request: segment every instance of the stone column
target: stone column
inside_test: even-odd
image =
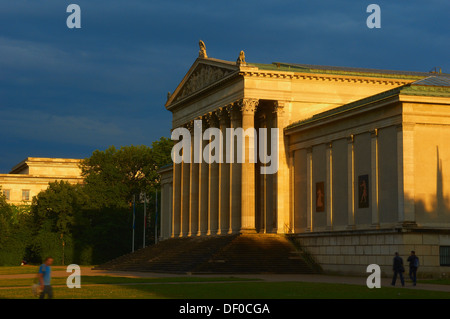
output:
[[[355,229],[355,218],[354,214],[355,208],[354,198],[355,194],[354,187],[354,136],[352,135],[348,138],[347,157],[347,183],[348,191],[347,189],[348,199],[348,222],[347,229]]]
[[[208,235],[213,235],[217,234],[218,230],[219,199],[219,163],[215,162],[209,164],[209,209],[208,207],[209,224]],[[208,118],[210,128],[214,127],[218,129],[219,123],[216,114],[211,114]],[[220,151],[216,149],[215,151]]]
[[[327,221],[326,228],[331,231],[333,224],[333,188],[332,190],[333,184],[333,176],[332,165],[333,161],[332,154],[332,143],[328,143],[326,151],[326,190],[325,188],[326,198],[325,202],[326,204],[326,223]]]
[[[172,236],[172,220],[173,216],[172,203],[173,193],[172,195],[173,186],[173,165],[171,173],[165,172],[161,173],[160,187],[161,187],[160,216],[160,226],[161,231],[159,237],[161,240],[169,238]]]
[[[287,148],[288,149],[284,134],[285,120],[285,103],[281,101],[276,101],[274,105],[274,112],[276,115],[276,128],[278,128],[278,170],[276,174],[276,192],[277,198],[276,202],[277,222],[277,233],[285,233],[290,228],[289,221],[289,173]]]
[[[181,221],[181,183],[182,163],[178,164],[173,164],[173,187],[172,208],[173,206],[172,215],[172,225],[171,230],[172,228],[171,235],[173,237],[180,237]]]
[[[249,158],[250,153],[254,154],[255,146],[255,140],[256,136],[244,136],[245,145],[244,160],[242,164],[241,209],[241,232],[246,233],[252,233],[256,232],[255,225],[255,163],[250,163]],[[255,99],[244,99],[239,102],[241,108],[242,116],[242,127],[244,132],[248,129],[254,129],[254,117],[259,101]]]
[[[202,140],[195,139],[195,137],[202,133],[201,128],[198,122],[194,121],[191,130],[191,153],[190,176],[190,199],[189,222],[189,227],[188,236],[197,235],[199,223],[199,165],[198,160],[202,155]]]
[[[295,194],[294,196],[295,184],[295,175],[294,152],[292,151],[290,152],[289,153],[289,186],[290,184],[289,190],[290,188],[289,197],[289,212],[290,212],[289,216],[290,220],[289,219],[291,233],[295,233],[295,213],[294,202]]]
[[[231,151],[230,157],[231,161],[230,168],[230,207],[231,211],[230,214],[229,229],[228,234],[234,234],[239,232],[241,227],[241,163],[238,163],[237,158],[237,149],[238,145],[234,135],[229,137],[230,145],[231,146],[230,153]],[[230,128],[235,129],[241,127],[241,115],[240,111],[236,105],[229,105],[228,108],[230,119]]]
[[[308,148],[306,153],[307,175],[306,181],[307,185],[306,187],[307,193],[307,221],[306,230],[312,232],[313,230],[313,216],[314,218],[313,211],[313,193],[314,195],[313,188],[312,171],[313,167],[312,154],[312,148]]]
[[[206,235],[209,231],[209,218],[208,214],[209,210],[209,165],[202,156],[201,164],[200,162],[199,167],[199,197],[198,201],[199,205],[199,218],[198,235]],[[202,121],[202,136],[209,125],[204,118]],[[202,153],[209,143],[209,141],[202,139]]]
[[[397,127],[397,158],[398,180],[398,220],[402,225],[415,224],[415,196],[414,173],[414,123],[403,123]]]
[[[258,196],[259,206],[259,221],[260,219],[259,232],[265,233],[269,231],[268,226],[267,201],[268,194],[267,185],[267,178],[268,174],[262,174],[257,171],[257,175],[259,179],[259,192]],[[258,137],[259,154],[267,154],[271,151],[269,147],[270,143],[268,143],[270,137],[268,132],[267,117],[265,113],[258,116],[259,123],[259,127],[265,130],[267,134],[259,134]],[[260,165],[262,166],[266,165],[263,163],[267,162],[267,158],[260,158]],[[261,153],[261,147],[267,148]],[[270,224],[271,229],[273,224]],[[269,230],[272,231],[272,229]]]
[[[190,164],[183,161],[181,165],[182,165],[182,173],[181,180],[182,178],[181,187],[181,224],[180,237],[184,237],[188,235],[189,231],[190,223]],[[189,122],[186,126],[191,132],[193,128],[193,122]],[[192,143],[191,145],[191,155],[192,153]]]
[[[372,220],[372,227],[379,227],[379,215],[378,194],[378,180],[379,176],[378,172],[379,168],[378,163],[378,132],[376,128],[375,130],[371,132],[371,198]]]
[[[218,230],[218,234],[227,234],[229,230],[230,210],[230,165],[226,161],[227,154],[225,145],[228,141],[229,137],[227,135],[227,128],[230,126],[227,108],[223,108],[218,112],[220,129],[222,134],[222,142],[220,147],[220,151],[222,155],[222,163],[219,164],[219,207]]]

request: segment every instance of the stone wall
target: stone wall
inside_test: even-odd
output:
[[[415,250],[420,260],[419,277],[450,277],[450,267],[440,266],[439,253],[439,246],[450,246],[450,232],[446,231],[436,232],[404,232],[393,230],[370,230],[366,231],[323,233],[297,234],[293,236],[315,259],[322,267],[325,272],[354,275],[365,275],[367,266],[371,264],[377,264],[381,267],[382,275],[388,277],[392,276],[392,261],[396,251],[404,260],[406,273],[409,269],[406,260],[411,250]]]

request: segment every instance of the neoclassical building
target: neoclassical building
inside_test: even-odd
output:
[[[73,184],[82,183],[83,179],[79,166],[80,160],[76,159],[50,158],[28,157],[13,167],[8,174],[0,174],[0,188],[8,203],[17,205],[24,204],[30,204],[32,200],[33,196],[35,196],[40,192],[47,189],[50,182],[63,180]]]
[[[266,165],[259,159],[254,163],[209,163],[181,162],[161,169],[162,195],[161,238],[221,235],[239,233],[267,233],[290,234],[299,238],[327,271],[360,271],[373,262],[388,268],[395,250],[404,255],[413,247],[423,258],[423,265],[431,272],[444,271],[450,263],[450,189],[446,182],[450,180],[450,74],[412,72],[280,63],[264,64],[246,63],[243,50],[235,63],[207,57],[205,45],[201,41],[199,56],[174,92],[168,95],[166,107],[173,114],[172,129],[184,127],[192,132],[191,154],[204,149],[211,142],[205,139],[200,146],[193,143],[196,124],[201,123],[202,130],[212,127],[220,129],[224,140],[236,137],[227,135],[226,128],[278,128],[278,170],[276,174],[260,174],[260,168]],[[263,143],[271,151],[270,129],[266,140],[257,134],[254,139],[246,138],[245,151],[247,155]],[[217,151],[226,153],[224,146]]]

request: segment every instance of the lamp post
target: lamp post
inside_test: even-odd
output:
[[[155,244],[157,244],[157,237],[158,231],[157,232],[158,215],[158,192],[156,187],[155,190],[156,197],[155,204]]]
[[[144,218],[143,223],[144,227],[143,225],[143,248],[145,248],[145,243],[146,227],[146,207],[147,197],[145,192],[144,194],[144,214],[142,215],[144,215],[143,219]]]
[[[134,252],[134,245],[135,229],[135,195],[133,195],[133,215],[132,232],[132,252]]]

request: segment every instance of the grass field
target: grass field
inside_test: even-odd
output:
[[[164,277],[160,278],[137,278],[105,276],[83,276],[81,280],[83,285],[91,284],[133,284],[156,283],[173,283],[196,282],[212,282],[235,281],[254,281],[259,279],[252,279],[232,277],[182,277],[168,278]],[[30,287],[35,281],[34,279],[26,278],[21,278],[17,279],[0,279],[0,287]],[[66,281],[67,277],[54,277],[51,284],[55,286],[60,285],[66,285]]]
[[[340,284],[292,282],[257,282],[189,283],[181,283],[138,284],[120,285],[115,284],[94,286],[85,285],[80,289],[70,289],[66,287],[54,287],[55,298],[62,299],[180,299],[311,299],[321,299],[325,298],[340,299],[433,299],[450,299],[450,293],[386,287],[379,289],[369,289],[363,286]],[[31,294],[31,288],[22,288],[0,289],[0,299],[23,299],[34,298]]]
[[[241,278],[234,276],[203,277],[199,276],[151,278],[140,278],[101,276],[82,276],[81,281],[82,289],[70,289],[66,287],[66,277],[53,276],[52,281],[55,298],[60,299],[322,299],[326,298],[339,299],[450,299],[450,293],[446,292],[430,291],[419,289],[383,287],[379,289],[369,289],[365,286],[358,285],[327,283],[288,282],[267,282],[257,279]],[[0,299],[29,299],[36,298],[32,295],[31,288],[34,278],[10,278],[6,279],[0,277]],[[16,275],[36,273],[37,267],[0,267],[0,274]],[[448,280],[427,280],[431,283],[448,284]],[[52,270],[65,270],[65,268],[56,266]]]
[[[20,266],[6,267],[2,266],[1,268],[0,266],[0,275],[7,275],[26,274],[35,274],[38,272],[39,266]],[[61,266],[55,266],[51,268],[54,271],[65,271],[67,267]]]

